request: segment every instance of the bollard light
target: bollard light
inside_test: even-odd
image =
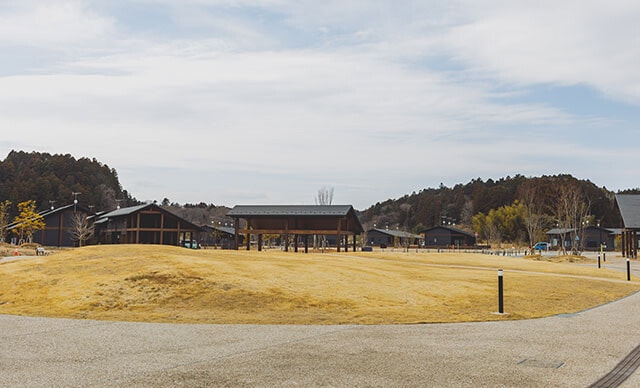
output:
[[[498,310],[499,314],[503,314],[504,313],[503,292],[503,270],[499,268],[498,273],[498,305],[499,309]]]

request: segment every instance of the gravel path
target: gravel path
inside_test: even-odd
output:
[[[0,386],[23,387],[115,386],[121,387],[196,386],[262,387],[287,386],[426,386],[434,387],[525,386],[586,387],[604,376],[640,344],[640,293],[627,298],[576,314],[524,321],[416,325],[374,326],[180,325],[35,318],[0,315]],[[635,372],[623,383],[624,387],[640,386],[640,372]]]
[[[586,387],[607,373],[640,343],[640,293],[628,298],[574,315],[524,321],[396,326],[266,326],[244,325],[181,325],[109,322],[0,316],[0,386],[58,387],[75,386],[265,386],[529,386]],[[640,377],[635,372],[623,386],[640,386]]]

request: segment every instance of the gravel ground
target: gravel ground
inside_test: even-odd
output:
[[[586,387],[613,369],[617,363],[640,344],[640,293],[627,298],[576,314],[524,321],[415,325],[369,326],[186,325],[110,322],[6,316],[0,316],[0,386],[27,387],[112,386],[118,387],[202,386],[257,387],[290,386],[426,386],[434,387],[525,386]],[[622,385],[626,387],[640,386],[640,372],[636,372]]]

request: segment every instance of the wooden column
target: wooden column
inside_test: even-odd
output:
[[[304,243],[305,253],[308,253],[309,239],[309,235],[305,235],[304,239]]]
[[[234,218],[235,234],[235,250],[239,250],[239,220],[238,218]]]
[[[624,228],[621,233],[621,243],[622,257],[626,257],[626,249],[625,242],[626,244],[625,233]]]
[[[288,218],[285,222],[285,232],[284,236],[285,242],[285,252],[288,252],[289,248],[289,221]]]
[[[356,252],[357,246],[357,236],[354,232],[353,239],[353,252]]]
[[[337,252],[340,252],[341,227],[341,220],[339,219],[337,223],[337,236],[336,240],[337,244]]]
[[[136,224],[136,244],[139,244],[140,226],[140,216],[141,216],[140,212],[137,213]]]
[[[164,239],[163,241],[164,233],[164,213],[161,213],[161,217],[160,234],[160,244],[163,245]]]
[[[263,236],[262,234],[258,234],[258,251],[262,251],[262,236]]]
[[[294,234],[294,252],[298,253],[298,239],[299,235],[298,234]]]
[[[62,247],[62,238],[64,221],[63,220],[64,214],[65,213],[61,212],[59,218],[58,237],[58,247]],[[42,245],[45,245],[45,238],[44,231],[43,229],[42,240]]]

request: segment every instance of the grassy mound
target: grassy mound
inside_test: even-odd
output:
[[[531,318],[578,311],[628,295],[640,289],[640,283],[623,281],[624,274],[565,263],[552,263],[474,254],[377,252],[308,254],[276,251],[260,252],[208,250],[197,251],[174,247],[141,245],[93,246],[59,252],[54,255],[0,263],[0,314],[5,314],[152,322],[291,324],[385,324],[431,322],[452,322]],[[497,316],[497,268],[505,269],[505,316]]]

